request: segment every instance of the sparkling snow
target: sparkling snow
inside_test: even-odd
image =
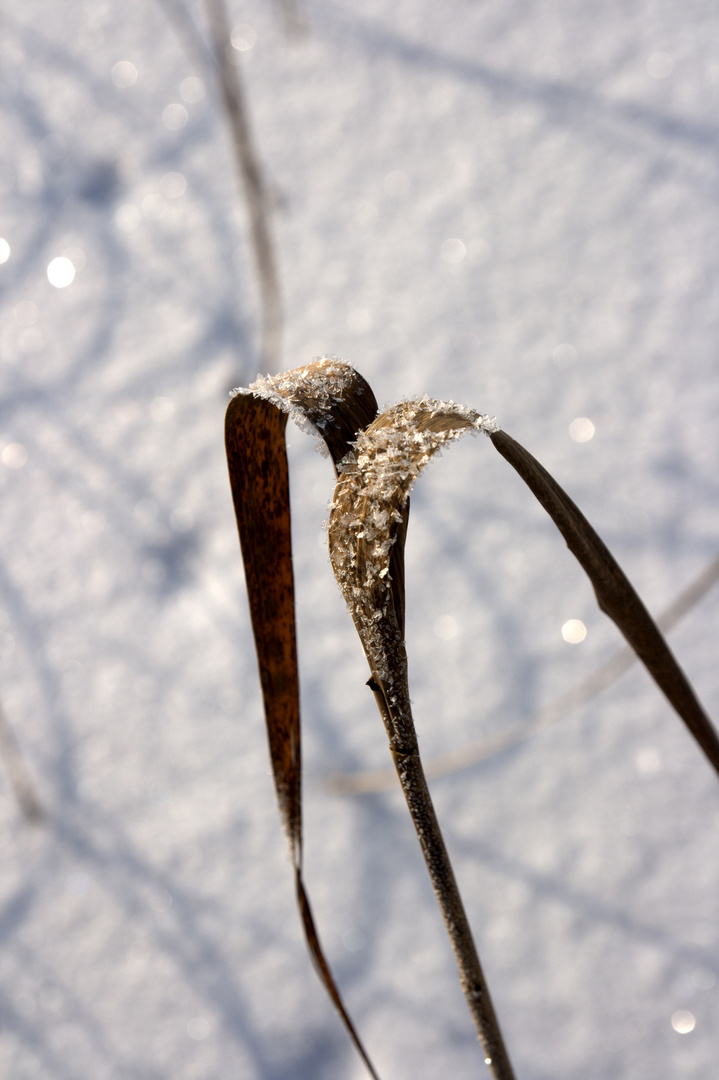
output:
[[[359,1080],[364,1070],[312,969],[303,941],[269,767],[242,569],[222,443],[229,389],[251,384],[257,370],[258,297],[245,209],[212,73],[195,68],[162,3],[26,0],[3,11],[0,271],[2,394],[2,707],[47,813],[43,825],[26,822],[0,764],[1,1071],[4,1080]],[[528,3],[300,0],[294,5],[231,0],[229,16],[269,190],[286,320],[283,369],[342,356],[369,380],[381,407],[427,395],[495,416],[558,478],[602,536],[656,614],[717,555],[717,9],[699,0]],[[542,735],[431,786],[519,1080],[635,1080],[662,1077],[702,1080],[716,1072],[719,995],[719,784],[687,733],[639,668]],[[334,470],[288,425],[304,731],[306,872],[319,930],[349,1009],[384,1080],[482,1076],[483,1064],[415,836],[398,790],[342,799],[328,789],[331,774],[388,766],[385,732],[366,683],[367,663],[331,571],[322,524],[335,486]],[[407,547],[407,645],[410,689],[423,757],[455,750],[530,715],[603,663],[621,643],[551,522],[487,439],[462,439],[435,458],[413,488]],[[669,640],[713,719],[719,720],[717,591],[687,613]],[[586,639],[572,647],[561,638],[568,619],[585,626]],[[204,4],[185,5],[202,23]]]

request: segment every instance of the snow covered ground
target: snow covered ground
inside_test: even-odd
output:
[[[2,276],[2,703],[48,811],[44,826],[25,822],[2,771],[2,1074],[5,1080],[334,1080],[365,1075],[305,952],[272,785],[222,440],[228,389],[257,375],[257,292],[243,206],[216,89],[201,84],[161,3],[26,0],[3,11]],[[349,359],[369,380],[382,404],[415,393],[455,399],[492,414],[554,473],[602,535],[655,614],[717,554],[716,120],[717,116],[716,5],[705,0],[579,0],[480,2],[299,0],[307,32],[294,38],[283,30],[280,5],[254,0],[230,3],[257,141],[278,199],[274,225],[286,312],[285,368],[326,352]],[[519,1080],[707,1080],[719,1063],[719,784],[697,747],[639,668],[546,733],[431,786]],[[360,647],[330,571],[322,529],[333,473],[305,435],[290,430],[305,760],[307,879],[320,931],[349,1009],[384,1080],[483,1076],[484,1067],[413,831],[398,791],[342,799],[327,791],[329,775],[389,763]],[[621,643],[554,528],[489,442],[480,436],[451,447],[416,486],[407,552],[408,644],[415,711],[424,756],[460,747],[530,714],[605,660]],[[711,716],[719,718],[717,595],[707,594],[669,638]],[[586,640],[567,645],[560,630],[569,618],[585,622]]]

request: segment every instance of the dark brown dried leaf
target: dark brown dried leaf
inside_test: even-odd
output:
[[[345,1008],[327,962],[317,934],[302,876],[301,746],[288,471],[285,441],[287,414],[283,407],[291,405],[320,429],[327,420],[331,452],[343,456],[348,451],[354,417],[371,419],[374,397],[363,379],[344,366],[342,385],[330,397],[326,411],[317,401],[305,401],[309,377],[305,368],[283,376],[280,389],[267,379],[257,393],[238,393],[230,403],[226,416],[226,445],[231,486],[244,564],[249,604],[258,661],[273,774],[281,815],[295,870],[297,898],[309,950],[319,974],[371,1076],[378,1078]],[[312,366],[311,378],[322,370],[322,362]],[[293,380],[298,390],[292,393]]]
[[[594,588],[599,607],[613,620],[677,713],[682,719],[715,770],[719,775],[719,737],[699,702],[688,680],[670,650],[663,636],[624,573],[601,539],[573,502],[553,478],[526,449],[504,432],[499,430],[490,436],[495,447],[520,475],[550,516],[562,534],[569,548],[585,570]]]

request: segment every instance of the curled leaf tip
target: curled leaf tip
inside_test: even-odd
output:
[[[383,681],[389,680],[392,666],[403,679],[406,665],[402,643],[404,632],[403,552],[409,493],[421,471],[444,445],[468,431],[496,432],[496,420],[467,407],[426,397],[406,400],[387,409],[358,436],[350,453],[339,464],[340,475],[331,508],[328,530],[331,564],[373,669]]]
[[[237,388],[232,396],[245,395],[268,401],[281,411],[289,415],[300,429],[317,437],[319,452],[331,454],[335,467],[347,453],[357,433],[370,424],[377,414],[377,402],[367,381],[350,365],[336,357],[315,357],[311,363],[273,376],[260,376],[247,388]]]

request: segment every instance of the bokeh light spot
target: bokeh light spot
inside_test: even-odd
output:
[[[586,626],[581,620],[575,619],[570,619],[563,624],[561,631],[562,637],[567,643],[574,644],[580,643],[586,638],[587,632]]]
[[[556,346],[552,352],[553,361],[556,366],[563,369],[569,367],[576,362],[578,354],[576,348],[572,345],[568,343],[561,343]]]
[[[176,131],[180,130],[186,125],[188,118],[188,113],[183,105],[176,103],[172,103],[165,107],[162,116],[162,120],[165,127],[170,131]]]
[[[19,443],[10,443],[2,450],[2,462],[9,468],[16,469],[20,469],[26,464],[28,455],[24,446]]]
[[[116,209],[115,216],[115,224],[122,232],[129,232],[135,230],[140,223],[142,215],[137,207],[131,204],[123,204]]]
[[[696,1025],[696,1021],[694,1015],[687,1010],[678,1010],[671,1016],[671,1024],[674,1030],[681,1034],[686,1034],[692,1032]]]
[[[150,902],[150,906],[155,912],[162,913],[168,910],[172,906],[173,900],[171,895],[167,889],[161,889],[152,895]]]
[[[449,238],[442,243],[440,253],[442,259],[446,264],[455,265],[463,261],[466,255],[466,247],[462,240],[455,238]]]
[[[210,1032],[210,1023],[203,1017],[198,1016],[190,1020],[187,1025],[187,1033],[192,1040],[199,1041],[206,1039]]]
[[[662,766],[661,756],[657,748],[653,747],[644,747],[637,752],[635,756],[635,766],[639,775],[647,777],[655,775],[661,772]]]
[[[198,102],[204,98],[206,93],[204,82],[198,76],[189,76],[183,80],[180,86],[180,95],[183,101],[189,104],[193,104]]]
[[[0,237],[0,264],[5,263],[9,258],[11,253],[11,249],[10,245],[6,239]]]
[[[248,24],[239,24],[232,30],[231,37],[231,44],[237,51],[244,52],[249,51],[255,45],[257,38],[256,32],[252,26]]]
[[[585,417],[578,417],[569,424],[569,433],[571,437],[575,442],[582,443],[588,442],[594,437],[595,431],[595,427],[592,421]]]
[[[353,929],[346,929],[341,936],[342,943],[345,949],[350,952],[357,952],[364,948],[365,942],[365,937],[360,931]]]
[[[435,636],[443,640],[451,640],[458,636],[459,631],[459,627],[456,619],[450,615],[441,615],[434,621],[433,628]]]
[[[112,80],[115,86],[122,89],[128,88],[136,82],[138,75],[137,69],[133,63],[129,61],[120,61],[113,66],[111,73]]]
[[[57,288],[63,288],[69,286],[73,281],[75,277],[75,269],[70,259],[65,256],[61,256],[51,260],[47,268],[47,276],[50,283]]]
[[[156,191],[147,195],[142,199],[141,208],[143,216],[151,220],[159,220],[163,215],[166,209],[166,203],[164,197]]]

